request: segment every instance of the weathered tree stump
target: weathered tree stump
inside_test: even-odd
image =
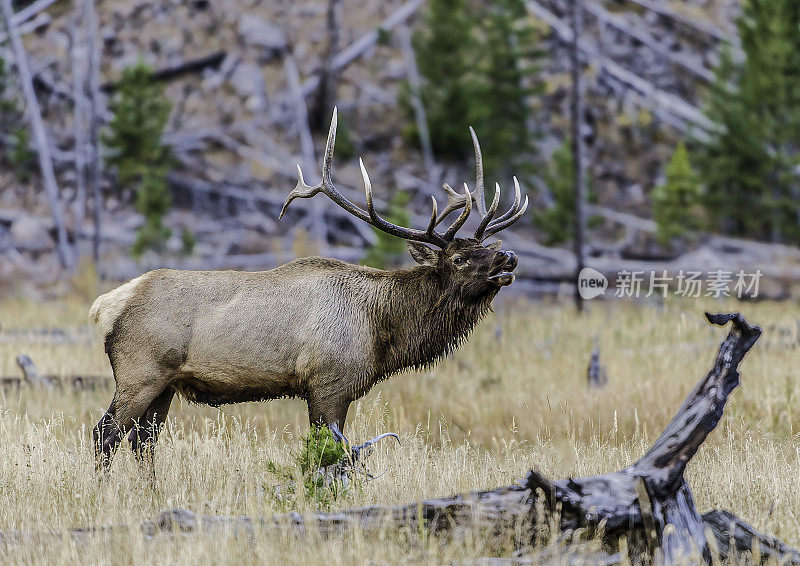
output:
[[[600,361],[600,351],[599,344],[596,343],[592,352],[589,363],[587,367],[587,383],[589,387],[602,388],[608,383],[607,371]]]
[[[721,345],[712,369],[687,398],[675,416],[645,455],[635,463],[617,472],[582,478],[551,481],[534,470],[530,472],[526,485],[532,490],[541,489],[549,499],[551,509],[561,508],[561,528],[573,529],[586,525],[603,525],[606,537],[613,539],[625,532],[643,531],[644,543],[656,542],[666,562],[698,552],[708,561],[711,557],[706,532],[708,526],[695,507],[691,491],[684,477],[685,468],[702,443],[719,422],[728,396],[739,383],[738,365],[761,334],[761,328],[751,325],[739,314],[705,314],[710,323],[722,325],[732,321],[733,327]],[[673,525],[674,529],[670,536],[665,536],[666,525]]]

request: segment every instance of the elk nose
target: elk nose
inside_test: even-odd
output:
[[[510,270],[515,269],[518,263],[517,255],[512,251],[504,251],[503,253],[506,258],[506,267]]]

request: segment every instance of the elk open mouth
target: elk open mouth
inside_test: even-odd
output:
[[[516,255],[512,252],[505,252],[507,260],[503,265],[494,270],[494,272],[487,278],[490,282],[500,287],[511,285],[515,280],[515,276],[512,272],[516,267],[518,262]]]

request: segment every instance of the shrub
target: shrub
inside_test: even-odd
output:
[[[575,232],[575,182],[573,153],[570,141],[566,139],[553,153],[546,172],[543,177],[552,198],[552,204],[543,211],[536,211],[532,212],[534,224],[544,232],[547,245],[559,244],[572,240]],[[589,202],[596,201],[594,193],[590,191],[589,184],[587,179],[586,195]],[[595,218],[589,218],[588,223],[590,227],[596,222]]]
[[[312,426],[308,434],[301,438],[300,451],[292,455],[292,466],[283,466],[271,460],[268,463],[268,471],[288,483],[273,488],[269,491],[281,504],[284,509],[295,509],[298,503],[298,487],[302,486],[302,496],[318,508],[329,509],[332,504],[347,492],[348,487],[339,475],[325,475],[323,469],[342,463],[347,457],[346,447],[336,440],[328,427],[322,426]]]
[[[139,229],[130,254],[137,258],[147,249],[162,250],[172,231],[163,225],[163,219],[171,205],[171,197],[167,186],[166,177],[172,161],[168,147],[163,143],[162,139],[171,108],[171,104],[164,94],[162,87],[154,83],[152,69],[140,60],[139,62],[125,69],[115,95],[108,105],[113,115],[108,131],[103,134],[102,140],[108,151],[107,164],[115,168],[119,185],[123,188],[129,187],[136,191],[135,209],[145,217],[145,222]]]
[[[22,183],[27,183],[30,179],[35,166],[35,152],[30,149],[30,142],[27,130],[24,128],[18,128],[13,132],[10,144],[9,158],[15,169],[16,175]]]
[[[685,237],[688,232],[702,229],[704,225],[701,205],[702,195],[702,189],[699,178],[692,168],[687,150],[685,146],[681,141],[676,148],[665,171],[666,179],[664,184],[654,189],[652,194],[653,216],[657,224],[657,237],[662,245],[666,245],[675,238]]]

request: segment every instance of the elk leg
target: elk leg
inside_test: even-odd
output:
[[[151,389],[141,389],[132,394],[128,394],[118,388],[108,410],[98,423],[93,431],[96,460],[96,469],[108,472],[115,452],[122,439],[131,428],[137,424],[137,420],[144,415],[146,410],[158,395],[153,393]]]
[[[329,399],[322,399],[310,393],[308,397],[309,420],[310,426],[319,426],[323,425],[328,427],[337,441],[346,444],[350,447],[350,443],[344,435],[343,431],[350,401],[336,401]]]
[[[372,446],[378,441],[387,437],[393,437],[399,442],[399,436],[394,433],[384,433],[359,445],[354,445],[347,439],[342,431],[350,402],[334,402],[328,399],[323,404],[310,394],[308,398],[310,424],[314,426],[325,425],[330,429],[335,439],[348,447],[351,461],[355,462],[361,457],[368,455],[372,450]]]
[[[121,434],[115,422],[116,400],[116,394],[106,412],[93,429],[93,439],[96,462],[96,469],[99,473],[101,469],[107,472],[109,468],[115,452],[121,440]]]
[[[168,387],[150,403],[143,417],[144,422],[133,428],[129,436],[130,445],[140,465],[148,467],[155,480],[154,457],[154,448],[161,428],[166,419],[175,392],[172,387]]]

